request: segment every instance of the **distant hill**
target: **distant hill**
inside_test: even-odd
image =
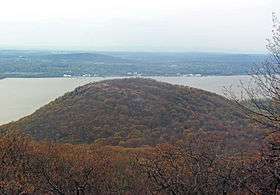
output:
[[[122,52],[70,52],[56,51],[0,50],[0,75],[7,77],[61,77],[65,74],[75,76],[89,75],[104,76],[125,76],[135,74],[149,76],[171,76],[192,74],[211,75],[239,75],[248,74],[254,65],[264,61],[265,55],[228,54],[216,53],[168,53]]]
[[[103,75],[106,71],[111,72],[113,71],[109,71],[114,68],[115,65],[121,64],[125,67],[126,63],[131,64],[130,60],[103,54],[91,53],[74,53],[60,52],[56,53],[52,52],[29,51],[31,52],[23,51],[24,52],[16,51],[0,51],[0,75],[3,75],[7,77],[61,77],[65,74],[74,76],[91,75]]]
[[[41,108],[34,113],[18,121],[0,127],[1,130],[19,129],[39,140],[44,139],[63,142],[80,143],[93,143],[97,142],[114,145],[129,146],[134,146],[153,145],[165,142],[173,142],[180,139],[185,131],[196,131],[201,130],[228,133],[232,133],[243,130],[247,128],[247,123],[243,118],[241,114],[232,109],[232,103],[223,97],[209,92],[193,88],[173,85],[149,79],[131,78],[125,79],[108,80],[89,84],[79,87]]]

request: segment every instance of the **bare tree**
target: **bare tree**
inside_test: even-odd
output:
[[[247,183],[252,192],[256,192],[256,194],[280,194],[280,115],[280,22],[274,12],[273,15],[273,20],[272,37],[267,40],[267,49],[269,53],[268,59],[253,70],[251,84],[242,84],[242,90],[241,97],[237,97],[233,92],[229,96],[236,102],[247,118],[251,120],[266,132],[263,140],[262,141],[264,144],[261,152],[252,165],[248,167],[249,174]]]
[[[251,75],[252,79],[250,84],[241,83],[242,88],[241,96],[239,97],[233,93],[229,94],[230,98],[234,100],[239,106],[248,118],[268,129],[272,130],[273,132],[280,131],[280,23],[275,13],[273,13],[273,21],[272,38],[267,40],[267,49],[269,53],[268,59],[260,65],[256,67],[253,71]]]

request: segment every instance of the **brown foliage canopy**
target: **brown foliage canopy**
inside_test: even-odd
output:
[[[241,113],[232,109],[233,103],[219,95],[194,88],[179,86],[163,83],[148,79],[130,78],[105,81],[90,84],[77,88],[72,92],[68,93],[38,110],[33,114],[13,123],[0,127],[0,129],[19,129],[35,138],[40,140],[45,139],[55,141],[73,143],[104,143],[112,145],[135,147],[146,145],[154,145],[167,142],[173,143],[180,139],[186,130],[193,130],[220,131],[230,133],[248,128],[247,123],[243,118]]]
[[[248,193],[253,183],[247,183],[247,178],[248,172],[246,166],[256,160],[246,153],[229,153],[224,150],[223,138],[219,135],[204,133],[197,134],[189,133],[185,135],[185,139],[173,145],[167,144],[162,144],[155,147],[135,148],[131,149],[119,147],[91,145],[54,144],[46,142],[36,142],[18,133],[9,133],[0,139],[0,194],[80,194],[191,194],[195,193],[202,194],[211,194]]]

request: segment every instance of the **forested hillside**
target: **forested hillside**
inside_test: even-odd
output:
[[[259,139],[264,130],[259,131],[247,121],[232,102],[219,95],[193,88],[173,85],[149,79],[131,78],[103,81],[89,84],[80,87],[51,102],[34,113],[18,121],[0,127],[1,131],[0,144],[0,194],[155,194],[163,195],[168,194],[180,195],[185,194],[245,194],[267,192],[271,194],[273,188],[266,186],[275,180],[267,165],[260,171],[257,166],[263,166],[265,156],[258,151],[269,151],[268,147],[261,147],[266,140]],[[273,139],[278,140],[278,136],[274,136]],[[263,177],[265,181],[259,179]]]
[[[231,137],[231,141],[237,141],[233,138],[240,133],[246,137],[249,130],[248,123],[238,111],[233,110],[233,104],[228,100],[221,96],[208,92],[190,87],[176,86],[169,84],[155,81],[150,79],[131,78],[125,79],[110,80],[87,84],[68,93],[36,111],[35,113],[20,120],[0,127],[3,130],[11,129],[16,130],[20,130],[39,140],[45,139],[62,142],[79,143],[100,143],[114,145],[134,147],[146,145],[155,145],[161,143],[173,143],[181,139],[186,132],[202,130],[212,132],[220,132],[226,134]]]

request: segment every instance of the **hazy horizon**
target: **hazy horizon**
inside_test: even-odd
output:
[[[188,50],[190,51],[168,51],[142,50],[104,50],[84,49],[78,49],[72,48],[68,49],[60,48],[43,48],[37,47],[39,48],[18,47],[0,47],[0,52],[6,51],[13,52],[13,51],[17,52],[35,52],[66,53],[94,53],[98,54],[115,53],[148,53],[161,54],[159,53],[166,54],[206,54],[213,55],[217,54],[224,55],[269,55],[268,51],[251,52],[233,51],[204,51],[202,50],[194,51]]]
[[[250,53],[262,54],[266,53],[265,44],[265,39],[270,37],[272,24],[272,12],[276,12],[280,6],[280,1],[274,0],[231,0],[227,1],[221,0],[199,0],[193,1],[170,0],[162,1],[157,0],[151,1],[145,0],[134,2],[126,0],[115,1],[111,0],[98,1],[82,0],[78,1],[64,0],[58,1],[52,0],[44,2],[33,0],[20,1],[16,0],[11,0],[0,5],[0,26],[2,30],[0,34],[0,49],[17,49],[79,51],[93,51],[97,52],[108,51],[149,52],[187,52]]]

